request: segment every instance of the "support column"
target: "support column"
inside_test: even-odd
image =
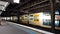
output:
[[[19,24],[20,22],[20,18],[19,11],[17,11],[17,16],[18,20],[17,20]]]
[[[55,0],[50,0],[51,6],[51,30],[54,34],[55,32]]]

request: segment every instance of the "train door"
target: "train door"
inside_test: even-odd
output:
[[[24,16],[23,14],[21,17],[21,22],[24,23],[25,23]]]
[[[25,22],[24,23],[28,24],[29,19],[28,15],[24,15],[24,20]]]
[[[35,13],[34,16],[34,25],[40,25],[40,23],[39,18],[40,20],[39,15],[41,14]]]
[[[33,23],[34,19],[34,14],[29,14],[29,24],[34,24],[34,21]]]

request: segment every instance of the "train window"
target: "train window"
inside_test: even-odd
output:
[[[39,21],[39,19],[34,19],[34,21]]]
[[[50,12],[45,12],[43,13],[45,16],[49,16],[50,14]]]
[[[24,20],[27,20],[29,18],[26,16],[25,15]]]
[[[55,15],[59,15],[59,11],[57,9],[55,12]]]
[[[33,20],[33,18],[30,18],[30,20]]]
[[[59,25],[59,20],[56,20],[55,22],[55,26],[58,27]]]
[[[47,19],[45,20],[43,20],[43,25],[47,25],[50,26],[51,24],[51,20]]]
[[[51,20],[43,20],[43,25],[47,25],[50,26],[51,24]],[[55,23],[55,27],[59,27],[59,20],[56,20]]]
[[[28,20],[28,18],[23,19],[26,20]]]
[[[34,21],[38,21],[40,20],[36,17],[38,16],[34,16]]]
[[[25,17],[27,17],[26,15]]]
[[[33,17],[33,15],[30,15],[30,17]]]

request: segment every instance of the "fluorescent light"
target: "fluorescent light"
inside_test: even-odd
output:
[[[13,0],[14,3],[19,3],[21,1],[19,0]]]

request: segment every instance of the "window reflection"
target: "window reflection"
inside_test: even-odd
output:
[[[46,25],[51,26],[51,15],[48,13],[44,13],[43,25]],[[60,18],[59,11],[57,9],[55,12],[55,27],[59,27],[59,22]]]

